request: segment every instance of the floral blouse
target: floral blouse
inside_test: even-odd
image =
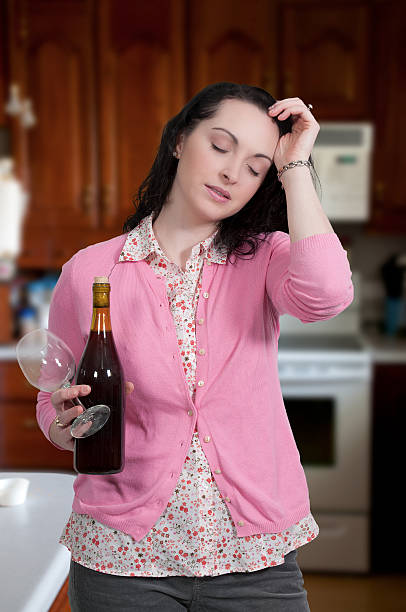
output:
[[[175,575],[190,576],[212,576],[235,572],[251,572],[284,563],[284,555],[318,537],[319,528],[311,513],[281,533],[266,533],[243,537],[237,537],[234,523],[214,479],[195,429],[188,454],[177,484],[164,512],[149,533],[139,542],[129,535],[101,524],[89,516],[72,512],[59,541],[70,550],[74,561],[96,571],[125,576],[163,577]],[[206,265],[226,263],[226,252],[214,244],[216,232],[193,248],[184,270],[170,260],[162,250],[152,230],[152,214],[143,219],[128,235],[123,251],[135,261],[145,259],[157,275],[165,280],[169,305],[175,326],[187,384],[193,401],[196,387],[195,378],[196,363],[195,314],[201,286],[201,275],[205,258]]]

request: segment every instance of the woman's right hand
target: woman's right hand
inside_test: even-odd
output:
[[[52,422],[49,431],[49,438],[57,445],[67,450],[74,451],[74,439],[70,432],[70,426],[72,422],[77,416],[83,412],[82,406],[72,405],[71,400],[75,397],[87,395],[91,392],[91,387],[87,385],[73,385],[72,387],[59,389],[51,395],[51,401],[55,409],[56,417],[59,417],[59,426],[56,422],[56,419]],[[134,387],[132,382],[127,381],[125,384],[125,391],[126,395],[132,394]]]
[[[64,425],[57,425],[56,419],[52,422],[49,431],[49,436],[52,442],[67,450],[74,451],[74,439],[70,432],[70,426],[72,422],[77,416],[83,412],[82,406],[72,405],[71,400],[75,397],[89,395],[91,388],[87,385],[74,385],[68,388],[59,389],[51,395],[51,401],[55,409],[56,417],[59,417],[59,423]]]

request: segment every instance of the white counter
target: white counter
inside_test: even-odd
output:
[[[0,507],[0,610],[6,612],[47,612],[66,579],[69,571],[70,552],[57,541],[70,514],[72,504],[74,475],[42,472],[0,472],[0,478],[23,477],[30,481],[27,498],[24,504],[11,507]]]
[[[0,344],[0,361],[15,361],[17,360],[16,353],[16,343],[11,343],[13,344]]]

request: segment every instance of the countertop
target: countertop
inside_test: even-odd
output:
[[[361,337],[364,347],[371,353],[372,362],[377,363],[406,363],[406,337],[393,337],[387,336],[376,330],[369,330],[361,332]]]
[[[359,336],[365,349],[370,353],[372,363],[406,363],[406,337],[392,337],[386,336],[373,327],[369,329],[360,331]],[[16,343],[12,344],[0,344],[0,361],[11,361],[16,360],[15,348]],[[279,348],[280,352],[284,349]]]
[[[18,506],[0,506],[0,532],[1,536],[0,557],[1,586],[0,593],[0,609],[5,612],[47,612],[69,574],[70,552],[59,543],[59,537],[70,514],[72,504],[74,475],[43,472],[0,472],[0,478],[25,477],[30,483],[25,503]]]

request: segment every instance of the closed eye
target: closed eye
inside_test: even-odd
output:
[[[229,151],[225,150],[224,150],[218,147],[212,143],[211,146],[213,149],[221,153],[226,153]],[[252,167],[248,165],[248,167],[251,172],[254,176],[258,176],[259,174],[259,173],[255,171]]]

